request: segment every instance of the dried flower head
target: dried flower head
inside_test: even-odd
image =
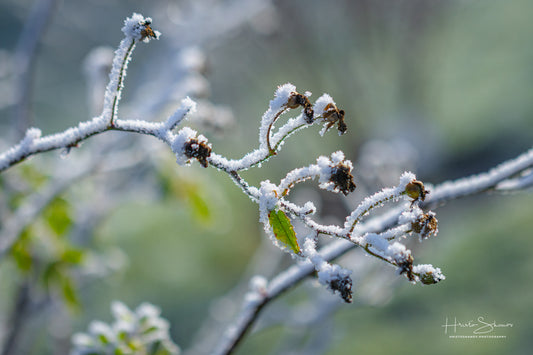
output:
[[[351,166],[341,162],[333,168],[333,172],[332,173],[329,181],[334,183],[336,189],[340,190],[345,196],[354,191],[356,187],[356,185],[353,180],[354,178],[351,172]]]
[[[159,31],[156,31],[151,28],[152,19],[148,17],[144,18],[141,14],[133,13],[133,15],[125,20],[122,30],[126,36],[132,38],[136,40],[141,40],[144,42],[149,42],[150,39],[158,39],[161,34]]]
[[[337,122],[337,127],[339,134],[343,134],[347,131],[347,127],[344,118],[345,114],[344,110],[339,110],[335,104],[329,103],[324,109],[323,115],[322,115],[324,119],[327,123],[326,130],[330,129]]]
[[[436,217],[435,213],[430,211],[430,212],[421,215],[414,221],[413,221],[411,225],[414,232],[420,235],[421,238],[424,239],[428,238],[431,234],[436,235],[438,231],[438,221]]]
[[[158,36],[151,27],[150,25],[151,23],[151,19],[149,18],[145,19],[144,23],[141,24],[143,27],[140,32],[141,36],[141,40],[149,39],[153,38],[157,40]]]
[[[288,108],[293,109],[300,107],[300,106],[304,108],[304,112],[307,123],[311,124],[313,122],[313,118],[314,114],[313,107],[309,100],[307,96],[296,92],[293,92],[289,98],[286,105]]]
[[[205,168],[209,167],[208,166],[208,162],[207,160],[210,156],[212,150],[210,145],[206,141],[198,138],[192,138],[185,143],[184,148],[184,154],[189,158],[196,158],[201,165]]]

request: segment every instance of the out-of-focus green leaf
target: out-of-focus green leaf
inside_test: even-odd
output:
[[[82,262],[85,255],[83,250],[79,249],[71,248],[64,251],[61,256],[61,261],[66,262],[64,263],[72,264],[76,265],[81,263]]]
[[[206,222],[211,221],[211,212],[209,206],[207,202],[201,194],[201,191],[199,191],[198,187],[191,184],[187,184],[190,185],[185,187],[185,191],[188,203],[189,203],[194,216],[196,218],[201,221]]]
[[[300,248],[297,242],[296,235],[290,220],[284,212],[278,209],[274,209],[268,214],[270,224],[273,230],[276,239],[292,250],[295,254],[300,252]]]
[[[17,240],[13,245],[11,250],[11,254],[14,259],[16,264],[20,271],[27,272],[31,269],[33,262],[32,256],[30,250],[31,246],[30,239],[30,232],[27,227],[21,234]]]
[[[48,206],[43,213],[43,217],[52,230],[59,236],[63,235],[68,231],[71,226],[73,222],[71,215],[71,207],[69,203],[65,200],[61,198],[56,198]]]
[[[62,296],[67,305],[72,310],[77,312],[80,308],[80,304],[77,291],[74,285],[73,278],[65,272],[60,272],[60,287]]]
[[[47,266],[44,271],[42,280],[48,292],[55,291],[59,293],[69,308],[73,311],[79,311],[81,304],[80,305],[78,294],[71,276],[68,269],[63,261],[54,261]]]
[[[34,190],[42,186],[49,178],[44,174],[37,168],[30,164],[22,164],[19,169],[21,176]]]
[[[159,183],[163,194],[167,197],[174,197],[186,203],[194,218],[203,223],[210,222],[212,218],[212,212],[207,194],[203,191],[201,183],[193,179],[193,178],[176,174],[174,170],[163,169],[159,174]]]
[[[42,277],[42,281],[46,289],[46,290],[50,291],[52,288],[54,283],[57,283],[60,277],[60,272],[59,270],[60,262],[55,261],[48,264],[45,268]]]

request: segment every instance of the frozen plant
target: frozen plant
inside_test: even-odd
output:
[[[352,297],[352,282],[348,271],[338,266],[332,266],[319,258],[312,243],[306,243],[307,239],[316,240],[320,234],[344,239],[365,249],[368,253],[394,266],[412,282],[436,283],[444,278],[437,267],[428,274],[421,274],[413,269],[413,258],[410,251],[397,241],[401,238],[413,233],[416,222],[423,213],[416,205],[424,200],[427,192],[412,173],[406,173],[401,176],[399,185],[393,188],[385,189],[367,198],[347,216],[343,226],[320,225],[311,218],[316,209],[310,201],[299,207],[288,199],[291,189],[300,182],[317,178],[320,188],[333,192],[342,192],[345,196],[356,188],[352,173],[353,166],[341,151],[332,153],[330,157],[319,156],[316,164],[292,170],[277,185],[268,180],[262,181],[259,187],[251,186],[238,173],[258,166],[278,154],[286,139],[298,130],[318,124],[323,124],[320,136],[335,125],[340,136],[347,131],[344,110],[338,108],[331,96],[324,94],[313,104],[309,99],[311,92],[299,93],[294,85],[288,83],[278,87],[268,109],[262,117],[259,132],[259,147],[239,159],[229,159],[216,153],[206,137],[186,126],[174,132],[188,114],[196,109],[196,104],[189,98],[183,99],[180,106],[165,122],[155,123],[142,120],[123,120],[118,117],[119,104],[129,61],[137,43],[159,38],[160,33],[151,27],[152,20],[134,12],[131,18],[127,18],[122,29],[125,36],[115,54],[108,84],[104,96],[104,104],[101,115],[88,122],[81,123],[76,127],[54,135],[42,137],[39,128],[29,128],[21,142],[0,156],[0,170],[4,170],[29,156],[42,152],[60,148],[71,148],[90,136],[110,130],[128,131],[154,136],[170,146],[179,165],[187,165],[196,159],[205,169],[210,165],[228,174],[246,195],[259,205],[260,219],[273,243],[296,258],[311,262],[319,273],[319,281],[333,291],[337,291],[346,302],[350,302]],[[409,200],[402,205],[405,211],[400,225],[381,234],[365,234],[358,229],[358,224],[374,207],[401,200]],[[292,225],[294,218],[302,221],[309,231],[302,235],[296,235]],[[289,119],[276,130],[275,126],[284,114],[292,110],[301,110],[297,116]],[[425,234],[436,233],[436,218],[432,215],[434,228]],[[301,249],[299,244],[305,244],[307,248]]]
[[[141,304],[133,311],[121,302],[115,300],[110,307],[115,321],[109,325],[100,321],[91,321],[87,333],[75,333],[72,338],[73,348],[70,355],[114,355],[118,354],[167,355],[179,354],[179,347],[170,339],[168,321],[160,316],[161,310],[153,305],[148,303]]]
[[[264,163],[278,155],[285,141],[297,131],[321,124],[320,136],[335,127],[340,136],[348,130],[347,115],[328,94],[323,94],[314,103],[310,100],[311,92],[298,92],[295,86],[289,83],[279,86],[260,121],[258,147],[238,159],[231,159],[218,154],[206,136],[182,124],[189,114],[196,110],[196,103],[189,98],[183,98],[179,107],[163,122],[153,122],[142,119],[124,119],[119,116],[119,106],[128,66],[136,43],[160,38],[160,33],[152,28],[152,19],[134,13],[125,23],[122,29],[125,36],[115,53],[100,115],[60,133],[44,136],[38,128],[29,128],[21,141],[0,155],[0,172],[41,152],[78,148],[81,142],[93,136],[109,131],[131,132],[156,138],[168,146],[174,154],[178,165],[189,165],[196,161],[204,168],[213,167],[226,174],[258,207],[260,220],[266,233],[275,245],[299,262],[272,280],[255,278],[245,300],[242,314],[235,325],[228,328],[229,333],[217,349],[219,353],[229,353],[242,337],[263,305],[312,272],[316,273],[319,282],[346,301],[351,303],[353,290],[358,288],[353,283],[350,271],[332,261],[351,248],[358,247],[369,255],[394,267],[397,273],[413,283],[434,284],[445,278],[440,269],[429,264],[415,265],[413,253],[403,243],[404,239],[415,235],[420,242],[437,233],[438,225],[435,213],[429,210],[432,204],[492,189],[520,189],[531,183],[532,151],[483,175],[432,188],[427,187],[410,171],[399,175],[397,185],[383,189],[365,198],[348,214],[341,225],[322,225],[313,218],[318,210],[310,200],[299,206],[290,200],[290,193],[297,184],[309,180],[317,180],[319,188],[335,193],[350,194],[356,189],[353,173],[354,166],[341,150],[317,158],[316,163],[292,169],[278,182],[264,180],[254,187],[241,176],[241,172],[253,168],[261,168]],[[146,306],[132,312],[117,302],[112,309],[118,321],[111,326],[99,322],[91,323],[89,334],[74,336],[75,351],[79,353],[99,353],[134,351],[141,347],[168,340],[168,324],[159,318],[159,313]],[[20,233],[8,233],[0,242],[0,257],[6,255],[18,240]],[[156,321],[156,335],[145,338],[145,316]],[[374,210],[385,205],[396,205],[395,209],[387,215],[370,217]],[[319,250],[317,241],[322,237],[335,240]],[[293,226],[297,222],[305,226],[296,233]],[[281,116],[295,112],[294,117],[285,119]],[[170,352],[178,350],[167,343]]]

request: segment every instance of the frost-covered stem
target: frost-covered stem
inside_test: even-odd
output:
[[[235,171],[230,171],[232,172],[228,172],[228,173],[232,179],[243,191],[246,194],[254,201],[258,201],[260,196],[258,195],[257,190],[252,190],[252,189],[246,181]]]
[[[270,301],[270,298],[263,296],[260,300],[256,300],[253,305],[245,304],[241,314],[234,324],[227,328],[223,335],[221,340],[212,352],[213,355],[224,355],[231,354],[244,338],[247,333],[250,329],[252,324],[254,323],[263,307]]]
[[[283,109],[277,112],[272,121],[268,126],[268,128],[266,134],[266,142],[269,154],[269,156],[276,155],[276,149],[271,146],[270,140],[271,130],[273,126],[276,121],[280,116],[282,114],[286,111],[286,108]]]
[[[108,123],[110,127],[114,127],[116,117],[118,117],[118,105],[120,100],[124,85],[124,80],[126,73],[128,62],[130,61],[132,53],[135,48],[135,39],[125,39],[131,41],[120,63],[119,73],[117,82],[114,88],[108,86],[107,91],[109,90],[112,93],[113,97],[111,112],[111,116]],[[110,86],[115,83],[110,82]]]
[[[503,183],[509,179],[529,169],[533,168],[533,149],[531,149],[515,158],[502,163],[486,172],[452,181],[443,183],[432,189],[430,194],[426,200],[420,204],[420,207],[427,208],[450,200],[481,193],[493,189],[498,190],[501,185],[503,190],[507,191],[516,189],[518,190],[529,185],[527,183],[523,186],[519,184],[507,186]]]
[[[354,231],[355,227],[361,220],[365,216],[374,208],[382,205],[386,202],[397,199],[406,193],[405,191],[406,185],[415,179],[415,176],[411,173],[404,173],[400,178],[400,182],[398,186],[394,188],[386,188],[364,199],[358,206],[346,219],[344,226],[344,232],[348,234],[352,233]]]
[[[47,152],[59,149],[76,147],[81,142],[95,135],[111,130],[137,133],[156,137],[169,144],[168,137],[163,134],[161,123],[153,123],[144,121],[130,120],[116,120],[113,127],[106,126],[98,117],[92,120],[80,123],[78,126],[68,129],[63,132],[40,137],[40,130],[36,129],[30,129],[22,141],[7,151],[0,155],[0,172],[5,170],[29,157],[40,153]]]
[[[420,207],[436,206],[443,204],[452,199],[478,194],[493,188],[502,182],[519,173],[533,167],[533,148],[517,157],[501,164],[485,173],[441,184],[434,187],[424,202],[420,202]],[[304,264],[293,265],[273,278],[270,282],[262,301],[253,308],[244,307],[242,312],[237,317],[234,323],[228,327],[220,342],[221,346],[232,344],[232,350],[242,339],[242,335],[251,327],[263,308],[270,302],[286,291],[313,274],[315,270],[311,263],[302,263]],[[381,233],[395,227],[398,222],[398,218],[404,209],[397,208],[380,216],[372,218],[365,222],[358,224],[358,233]],[[358,246],[354,243],[343,240],[336,240],[322,248],[319,253],[326,261],[330,262]],[[317,231],[317,226],[314,222],[309,224]],[[325,231],[319,231],[324,234],[329,234],[327,227]],[[420,273],[414,270],[413,274],[420,277]],[[391,261],[383,260],[389,263]]]
[[[394,200],[398,196],[390,195],[384,198],[374,202],[370,201],[370,203],[365,204],[366,199],[361,205],[361,207],[356,209],[352,213],[346,220],[353,220],[349,226],[348,233],[352,233],[357,225],[361,220],[365,216],[373,209],[384,204],[385,203]]]

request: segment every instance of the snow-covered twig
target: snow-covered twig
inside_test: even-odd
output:
[[[480,193],[490,190],[511,191],[509,190],[526,188],[530,186],[531,174],[530,169],[533,168],[533,149],[531,149],[515,158],[502,163],[486,172],[459,179],[454,181],[446,182],[439,185],[432,189],[431,193],[425,201],[420,206],[426,208],[431,206],[435,206],[446,201]],[[526,175],[520,176],[523,172]]]

